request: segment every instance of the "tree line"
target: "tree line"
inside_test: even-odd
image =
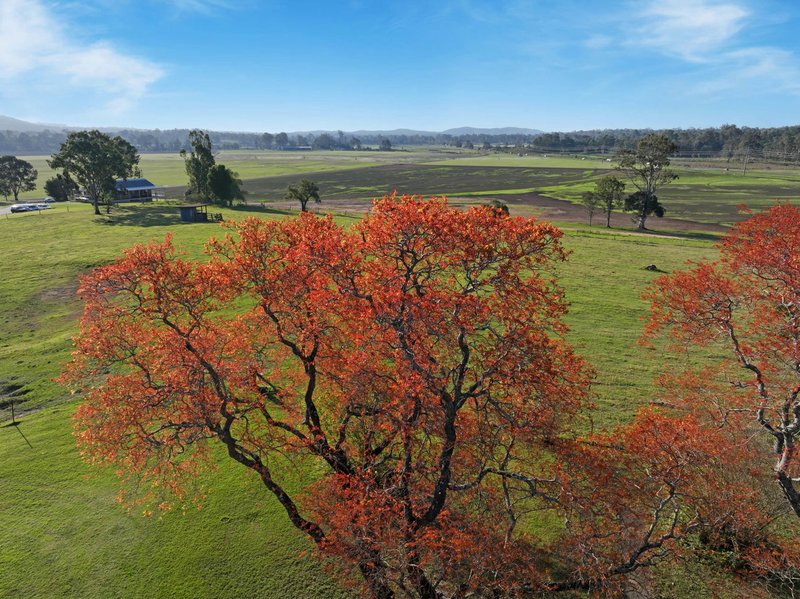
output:
[[[725,125],[711,128],[650,130],[646,129],[612,129],[532,134],[474,134],[454,136],[447,134],[361,134],[357,137],[342,131],[304,134],[273,133],[207,132],[215,148],[223,150],[247,149],[280,150],[304,148],[338,150],[360,150],[371,146],[386,149],[401,145],[445,145],[457,147],[488,147],[515,152],[524,151],[612,153],[624,149],[631,149],[646,135],[655,133],[667,136],[676,144],[676,155],[734,157],[747,154],[771,161],[800,161],[800,126],[772,128],[756,128]],[[136,130],[124,129],[113,133],[135,146],[139,152],[177,152],[191,150],[190,129],[158,130]],[[66,141],[68,131],[46,131],[39,132],[0,131],[0,153],[23,155],[53,153]]]

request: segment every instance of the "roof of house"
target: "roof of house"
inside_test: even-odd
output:
[[[156,185],[144,178],[133,178],[135,179],[119,180],[115,182],[116,191],[132,191],[150,189],[156,188]]]

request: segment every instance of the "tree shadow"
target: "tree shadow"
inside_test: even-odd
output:
[[[94,222],[101,224],[113,226],[135,226],[139,227],[212,224],[216,223],[210,220],[206,223],[198,222],[183,222],[180,218],[179,204],[143,204],[141,205],[124,205],[114,206],[110,214],[103,214],[94,218]],[[292,211],[273,208],[263,204],[249,204],[225,208],[224,209],[235,213],[246,213],[253,216],[264,215],[282,216],[294,214]],[[224,208],[218,206],[208,205],[208,213],[214,213]]]
[[[709,241],[716,242],[721,240],[727,233],[721,232],[681,231],[669,231],[671,230],[662,231],[646,229],[643,233],[643,235],[651,234],[655,236],[676,238],[677,239],[686,239],[702,241]]]
[[[119,205],[113,207],[111,213],[95,217],[94,221],[101,224],[116,226],[134,226],[143,227],[177,225],[182,223],[177,205],[145,204],[146,205],[126,206]]]
[[[269,207],[269,204],[263,203],[255,204],[237,205],[227,209],[236,212],[242,212],[273,215],[291,215],[297,213],[294,211]]]
[[[20,435],[27,445],[32,449],[34,448],[28,439],[22,431],[21,426],[22,423],[19,421],[16,421],[5,424],[2,428],[6,429],[11,428],[15,429]]]

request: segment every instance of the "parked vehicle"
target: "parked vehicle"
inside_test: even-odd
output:
[[[34,211],[50,209],[53,207],[49,204],[43,203],[25,203],[23,204],[13,204],[10,208],[10,212],[14,213]]]

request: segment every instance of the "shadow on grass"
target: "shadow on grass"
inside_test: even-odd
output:
[[[28,446],[33,449],[32,445],[26,436],[25,436],[20,427],[21,423],[20,421],[17,421],[5,424],[2,428],[11,428],[16,429],[23,439]]]
[[[280,215],[290,215],[296,213],[296,211],[278,209],[269,207],[269,204],[261,203],[257,204],[238,205],[227,209],[236,212],[243,212],[259,214]]]
[[[726,234],[722,232],[717,233],[713,232],[687,231],[668,231],[646,230],[642,233],[643,237],[649,234],[665,237],[671,237],[679,239],[688,239],[702,241],[710,241],[715,242],[721,240]]]
[[[110,214],[94,217],[94,222],[109,225],[136,226],[142,227],[176,225],[181,223],[179,210],[176,205],[145,205],[141,206],[115,206]]]
[[[211,220],[206,223],[188,223],[181,221],[178,204],[148,204],[132,206],[115,206],[110,214],[105,214],[95,217],[94,222],[107,225],[134,226],[141,227],[160,226],[217,224]],[[251,204],[231,207],[224,209],[236,213],[245,213],[252,216],[265,215],[289,215],[293,212],[268,207],[268,205]],[[220,211],[222,207],[210,205],[207,209],[209,213]]]

